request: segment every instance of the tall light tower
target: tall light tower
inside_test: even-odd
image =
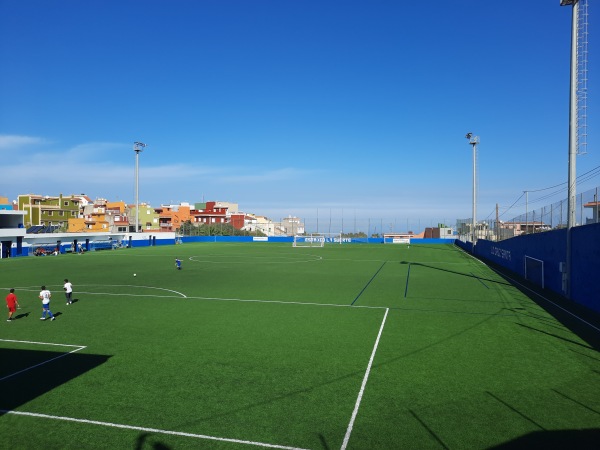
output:
[[[563,291],[567,298],[571,298],[571,273],[572,267],[571,258],[572,250],[571,235],[572,227],[576,225],[576,156],[584,152],[587,144],[587,0],[560,0],[560,6],[572,5],[571,46],[570,78],[569,123],[568,192],[567,241],[565,272],[563,274]]]
[[[481,139],[477,136],[473,136],[473,133],[468,132],[465,137],[469,140],[469,144],[472,146],[473,152],[473,178],[472,201],[472,242],[474,247],[477,239],[477,234],[476,227],[477,223],[476,218],[477,182],[476,172],[477,150],[477,146]]]
[[[134,142],[133,149],[135,153],[135,198],[136,210],[135,233],[139,232],[139,153],[143,151],[143,150],[147,145],[141,142]]]

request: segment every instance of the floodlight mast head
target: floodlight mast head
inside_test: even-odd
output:
[[[480,140],[479,136],[473,136],[473,133],[469,132],[470,133],[467,133],[465,137],[469,140],[469,144],[474,145],[475,145],[479,144]]]
[[[137,153],[142,152],[143,150],[147,145],[141,142],[134,142],[133,150]]]

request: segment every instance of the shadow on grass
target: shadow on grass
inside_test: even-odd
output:
[[[600,351],[600,313],[596,312],[585,306],[569,300],[559,294],[547,289],[542,289],[534,284],[516,274],[512,273],[501,267],[482,258],[485,263],[503,278],[517,289],[553,317],[560,323],[586,342],[596,351]]]
[[[26,318],[32,313],[28,312],[23,312],[25,313],[20,313],[14,316],[13,315],[13,320],[18,320],[24,318]]]
[[[154,450],[169,450],[172,448],[159,441],[155,441],[153,435],[149,433],[141,433],[138,437],[136,443],[135,450],[153,449]]]
[[[320,433],[319,434],[319,438],[323,450],[330,450],[329,444],[328,443],[324,435]]]
[[[580,346],[584,348],[593,349],[593,347],[588,346],[574,340],[565,338],[553,333],[550,333],[546,331],[539,329],[520,323],[516,323],[516,325],[523,327],[535,332],[561,340],[570,344],[576,345]]]
[[[598,449],[598,444],[600,441],[600,429],[594,428],[595,429],[573,430],[547,431],[536,431],[491,448],[497,450],[528,449],[560,450],[572,448],[583,449]]]
[[[508,286],[512,285],[509,281],[503,282],[497,279],[486,278],[480,277],[476,275],[471,272],[467,273],[434,266],[430,264],[416,262],[406,261],[403,260],[398,263],[405,265],[407,264],[415,266],[419,266],[436,270],[452,274],[474,279],[479,281],[483,283],[486,281],[493,284],[498,284]]]
[[[501,449],[557,449],[565,449],[569,448],[584,449],[597,449],[600,441],[600,429],[596,428],[576,430],[547,430],[528,416],[491,392],[487,392],[492,398],[501,403],[540,430],[511,440],[492,448]],[[552,389],[557,394],[583,407],[596,414],[599,412],[586,405],[556,390]]]
[[[14,409],[95,368],[106,362],[111,356],[71,353],[57,359],[60,353],[45,351],[0,348],[0,360],[2,364],[0,371],[0,384],[3,392],[0,398],[0,410],[10,411]],[[4,413],[0,411],[0,416]]]

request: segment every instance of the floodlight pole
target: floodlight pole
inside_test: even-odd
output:
[[[569,122],[568,177],[568,202],[567,225],[567,242],[565,268],[563,290],[567,298],[571,298],[571,272],[572,268],[571,259],[572,248],[571,237],[572,228],[576,222],[576,157],[577,153],[578,97],[577,89],[578,87],[578,66],[577,62],[578,32],[579,0],[561,0],[560,5],[563,6],[572,5],[571,46],[570,79]]]
[[[143,150],[147,145],[141,142],[134,142],[133,149],[135,153],[135,199],[136,209],[135,232],[139,232],[139,153],[143,151]]]
[[[476,172],[477,145],[480,141],[479,136],[475,136],[471,133],[467,133],[466,137],[469,141],[469,143],[472,147],[473,151],[473,176],[472,199],[472,239],[473,249],[474,251],[474,246],[477,240],[477,234],[476,227],[477,223],[476,218],[477,211],[476,210],[477,192],[476,185],[476,179],[477,181]]]

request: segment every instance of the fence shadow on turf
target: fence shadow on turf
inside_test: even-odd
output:
[[[533,432],[491,448],[490,450],[543,449],[548,450],[554,449],[559,450],[572,448],[583,449],[597,449],[600,441],[600,429],[594,428],[595,429],[575,430],[568,430],[550,431],[546,430]]]
[[[509,286],[512,284],[507,281],[503,281],[496,279],[480,277],[470,273],[461,272],[452,270],[423,263],[407,261],[404,260],[399,263],[404,265],[409,264],[413,266],[419,266],[436,270],[452,274],[487,282]]]
[[[95,368],[106,362],[111,356],[73,353],[54,361],[49,361],[56,358],[57,353],[45,351],[0,348],[0,361],[2,361],[2,369],[0,373],[2,392],[0,399],[0,416],[5,414],[1,411],[10,411],[14,409]]]
[[[584,306],[571,301],[552,291],[541,288],[516,274],[508,271],[500,266],[485,260],[485,263],[504,279],[541,308],[553,317],[557,321],[587,343],[596,351],[600,351],[600,314]]]

